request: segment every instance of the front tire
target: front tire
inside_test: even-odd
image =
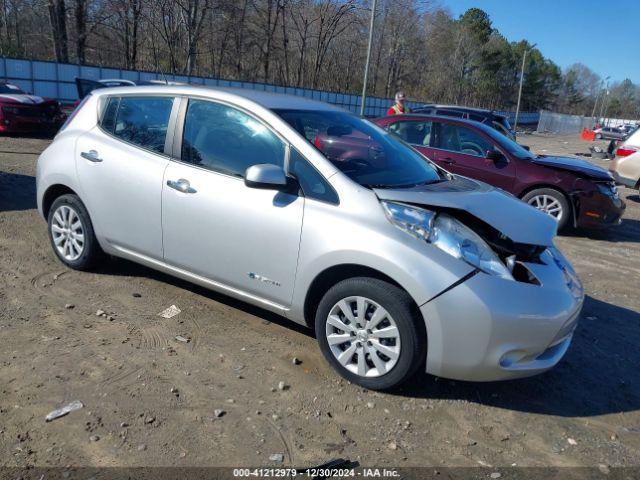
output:
[[[411,298],[406,292],[395,285],[378,279],[366,277],[357,277],[341,281],[326,292],[317,309],[315,325],[317,338],[322,352],[327,360],[338,373],[351,382],[373,390],[386,390],[399,386],[410,378],[420,366],[424,367],[427,346],[426,335],[422,318]]]
[[[85,206],[77,195],[71,194],[66,194],[59,197],[53,202],[48,215],[48,231],[51,244],[56,255],[63,263],[73,269],[80,270],[87,270],[95,266],[103,257],[103,253],[96,239],[90,218]]]
[[[541,188],[530,191],[522,197],[522,200],[534,207],[552,216],[558,223],[558,232],[566,227],[571,216],[571,207],[565,195],[555,189],[547,188]]]

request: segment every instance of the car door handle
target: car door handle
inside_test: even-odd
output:
[[[190,182],[187,180],[182,178],[178,180],[167,180],[166,184],[170,187],[183,193],[196,193],[196,190],[190,186]]]
[[[87,152],[81,152],[80,156],[92,162],[98,163],[103,161],[103,159],[99,157],[99,153],[95,150],[91,150]]]
[[[456,161],[450,157],[445,157],[442,159],[443,163],[445,163],[449,165],[453,165],[456,164]]]

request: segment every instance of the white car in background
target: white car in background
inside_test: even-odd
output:
[[[616,182],[633,189],[640,189],[640,129],[638,129],[629,136],[623,144],[618,147],[615,153],[615,157],[611,163],[609,169],[613,175]]]

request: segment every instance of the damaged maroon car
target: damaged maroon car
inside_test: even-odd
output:
[[[16,134],[23,133],[53,133],[63,124],[64,117],[58,101],[28,94],[14,84],[8,83],[0,83],[0,133]]]
[[[619,224],[626,206],[619,197],[614,180],[609,172],[587,161],[575,158],[537,155],[486,125],[474,121],[445,117],[409,114],[385,117],[373,120],[381,127],[408,143],[446,171],[479,180],[507,191],[534,207],[546,212],[557,220],[559,229],[568,226],[587,228],[601,228]]]

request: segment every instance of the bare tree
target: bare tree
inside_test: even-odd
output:
[[[53,43],[56,60],[59,62],[69,62],[68,45],[68,37],[66,19],[66,8],[64,0],[47,0],[47,4],[49,15],[50,26],[53,37]]]

